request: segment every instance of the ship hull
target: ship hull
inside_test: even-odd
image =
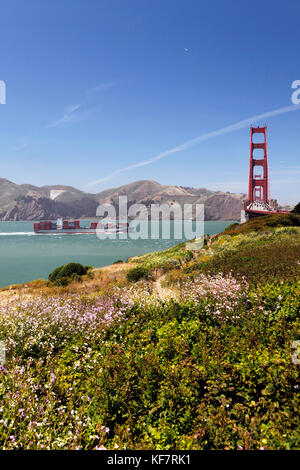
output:
[[[82,228],[80,229],[62,229],[56,230],[58,229],[48,230],[35,230],[34,233],[41,234],[90,234],[103,233],[110,234],[127,233],[127,230],[101,230],[86,228]]]
[[[82,227],[80,225],[80,220],[63,220],[62,218],[58,218],[56,223],[50,220],[38,222],[34,223],[33,229],[34,233],[39,234],[105,234],[109,234],[126,233],[129,229],[127,223],[123,223],[119,222],[117,224],[105,223],[91,222],[89,227],[86,226]]]

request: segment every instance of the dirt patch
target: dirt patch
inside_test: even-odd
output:
[[[158,296],[161,300],[168,300],[172,298],[176,300],[178,297],[178,295],[175,290],[167,287],[162,287],[162,283],[166,275],[162,275],[164,276],[161,276],[157,279],[156,280],[153,285],[153,290]]]

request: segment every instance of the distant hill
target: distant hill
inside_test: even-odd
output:
[[[170,206],[188,204],[205,203],[205,220],[238,220],[240,217],[241,201],[245,198],[245,194],[226,193],[221,191],[214,191],[204,188],[198,188],[162,185],[157,182],[149,180],[143,180],[103,191],[96,194],[87,193],[70,186],[62,185],[51,185],[39,187],[28,184],[18,185],[6,179],[0,178],[0,220],[39,220],[47,218],[54,219],[60,216],[81,218],[86,217],[95,217],[98,204],[105,203],[111,203],[118,209],[118,196],[127,195],[129,205],[136,203],[145,205],[149,211],[152,204],[160,204],[164,203]]]
[[[0,220],[40,220],[46,218],[56,218],[60,216],[67,217],[73,217],[94,216],[98,204],[94,194],[89,194],[72,187],[63,185],[56,185],[39,187],[27,184],[18,185],[6,179],[0,178]]]

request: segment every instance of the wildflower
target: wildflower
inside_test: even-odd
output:
[[[54,373],[52,371],[51,376],[50,385],[51,383],[51,385],[55,383],[56,379],[56,377]]]

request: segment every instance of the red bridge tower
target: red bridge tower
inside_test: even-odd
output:
[[[257,128],[251,126],[250,149],[250,160],[249,177],[248,200],[250,204],[256,201],[259,201],[268,205],[270,196],[269,189],[268,163],[267,150],[267,127],[255,127]],[[253,134],[263,134],[265,140],[261,143],[257,143],[253,142]],[[254,151],[257,149],[263,149],[263,156],[261,157],[255,158]]]
[[[248,199],[244,203],[241,215],[241,223],[252,218],[264,215],[269,215],[279,213],[289,213],[285,211],[278,210],[278,205],[276,200],[270,199],[269,179],[268,168],[267,143],[267,127],[250,127],[250,163],[249,174]],[[256,142],[254,135],[257,134],[263,134],[263,142]],[[263,155],[258,157],[256,150],[258,149],[263,150]]]

